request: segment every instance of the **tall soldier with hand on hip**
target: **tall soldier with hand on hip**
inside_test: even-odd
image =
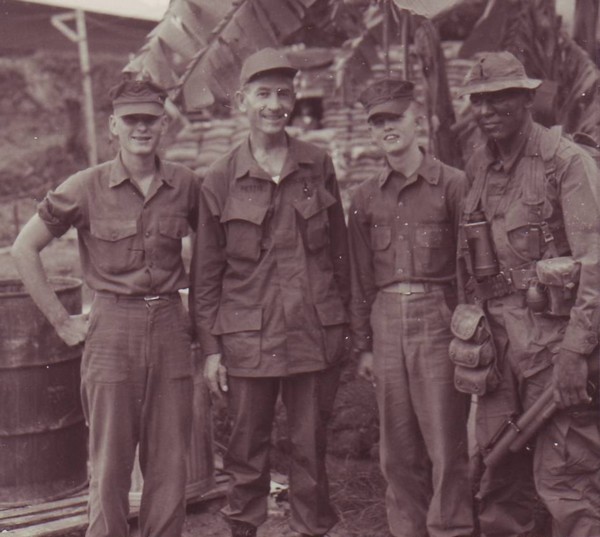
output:
[[[196,239],[193,283],[197,329],[206,358],[205,377],[212,392],[218,396],[226,393],[232,421],[232,432],[223,465],[231,477],[226,514],[233,537],[253,537],[267,516],[267,499],[270,489],[269,450],[276,400],[280,394],[286,408],[291,446],[290,486],[291,528],[303,537],[323,536],[338,520],[329,501],[325,461],[326,423],[337,387],[340,360],[346,355],[347,305],[349,298],[349,270],[345,221],[332,161],[322,150],[288,136],[284,130],[295,101],[293,79],[296,72],[282,52],[267,47],[249,56],[242,66],[237,104],[249,121],[249,138],[209,168],[200,195],[201,218]]]
[[[590,156],[554,129],[546,129],[532,120],[531,111],[535,90],[542,82],[528,77],[522,64],[509,52],[484,53],[467,75],[461,93],[469,95],[476,121],[488,142],[474,153],[466,168],[470,189],[465,200],[459,261],[466,274],[464,292],[469,303],[456,308],[453,323],[457,387],[478,394],[476,433],[478,447],[485,452],[505,420],[530,408],[549,384],[560,409],[538,433],[533,456],[527,451],[508,454],[499,465],[486,467],[479,490],[479,518],[483,536],[508,537],[529,534],[533,527],[536,490],[552,516],[556,537],[590,537],[600,535],[600,410],[586,390],[589,363],[599,361],[597,344],[600,315],[600,207],[598,203],[598,171]]]
[[[454,389],[452,364],[449,359],[450,319],[456,301],[455,262],[457,227],[464,184],[464,174],[421,152],[417,138],[418,104],[414,101],[412,82],[396,79],[383,79],[366,88],[359,99],[366,109],[372,139],[385,155],[386,164],[379,174],[359,186],[353,195],[349,218],[352,283],[351,318],[354,344],[359,356],[359,374],[374,383],[380,418],[380,451],[381,467],[387,483],[386,503],[390,530],[395,537],[454,537],[471,535],[473,527],[471,489],[468,478],[466,425],[469,399]]]
[[[177,290],[189,286],[181,255],[181,239],[197,222],[197,182],[188,168],[158,159],[157,148],[167,121],[164,109],[165,91],[149,82],[127,80],[112,89],[113,113],[110,118],[110,130],[119,142],[119,152],[115,159],[75,174],[49,193],[16,239],[12,252],[27,291],[64,341],[71,346],[85,341],[82,366],[82,403],[89,429],[89,452],[90,468],[88,537],[127,537],[128,496],[136,448],[139,444],[139,460],[144,481],[139,518],[142,537],[180,537],[185,513],[186,455],[191,434],[192,402],[191,326]],[[55,238],[63,235],[71,226],[77,229],[84,282],[95,292],[89,316],[69,316],[48,283],[39,253]]]

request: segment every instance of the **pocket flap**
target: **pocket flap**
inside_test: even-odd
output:
[[[308,219],[336,203],[336,198],[326,190],[322,188],[318,188],[310,198],[304,198],[293,201],[293,204],[295,208],[304,219]]]
[[[348,323],[348,318],[346,310],[340,298],[335,298],[315,305],[315,307],[317,314],[322,326],[330,326]]]
[[[161,217],[158,224],[160,234],[175,239],[178,239],[188,235],[189,231],[188,223],[184,217]]]
[[[261,225],[265,217],[268,210],[268,206],[263,206],[254,204],[246,200],[233,197],[229,197],[226,203],[220,219],[221,223],[225,223],[234,220],[241,220],[248,221],[257,225]]]
[[[117,241],[127,237],[134,236],[137,232],[137,220],[128,220],[109,219],[105,220],[91,220],[90,225],[90,231],[93,237],[108,241]]]
[[[214,335],[218,335],[248,331],[257,331],[261,329],[262,325],[262,308],[260,307],[221,307],[218,312],[215,323],[211,332]]]
[[[465,341],[472,339],[475,335],[478,327],[485,317],[484,311],[480,306],[473,304],[459,304],[454,310],[451,321],[451,331],[456,337]]]

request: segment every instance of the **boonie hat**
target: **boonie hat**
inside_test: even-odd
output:
[[[363,106],[367,113],[368,119],[378,114],[391,114],[400,115],[407,109],[414,97],[414,84],[407,80],[391,78],[385,78],[374,83],[367,87],[360,95],[358,100]]]
[[[273,71],[279,71],[289,75],[291,79],[295,76],[298,70],[294,68],[285,53],[279,50],[268,47],[260,50],[247,57],[243,63],[240,75],[240,86],[249,82],[260,74]]]
[[[156,116],[161,116],[164,112],[164,105],[165,95],[164,91],[157,87],[144,81],[131,81],[123,84],[112,102],[114,113],[116,116],[121,117],[129,115],[140,114]]]
[[[511,88],[536,89],[541,85],[542,80],[529,78],[522,63],[510,52],[505,51],[501,52],[490,52],[484,53],[479,57],[477,62],[468,72],[462,86],[458,91],[459,96],[475,93],[493,92]]]

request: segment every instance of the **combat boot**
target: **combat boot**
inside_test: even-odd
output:
[[[256,537],[257,532],[257,528],[253,525],[247,522],[232,520],[228,520],[231,530],[231,537]]]

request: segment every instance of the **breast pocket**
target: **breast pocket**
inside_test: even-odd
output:
[[[529,205],[519,202],[515,203],[507,210],[505,218],[508,241],[514,252],[522,261],[531,261],[540,259],[542,256],[544,242],[541,227],[532,223],[540,223],[551,216],[552,210],[550,205],[546,204],[543,202]]]
[[[170,270],[176,267],[180,261],[181,253],[181,239],[189,234],[189,226],[187,220],[184,216],[165,216],[159,218],[158,227],[160,239],[159,250],[159,254],[155,260],[158,267],[165,269]]]
[[[414,261],[416,273],[425,276],[432,276],[443,275],[448,272],[448,264],[452,262],[454,258],[455,245],[452,236],[451,225],[443,223],[431,223],[429,224],[421,224],[415,227],[414,248]]]
[[[93,264],[110,273],[121,273],[129,270],[133,267],[142,262],[142,246],[136,247],[137,220],[111,219],[92,219],[90,223],[90,233],[93,239],[93,243],[89,250],[93,260]]]
[[[268,210],[268,206],[261,206],[251,203],[246,200],[230,197],[227,201],[220,220],[226,226],[226,253],[229,257],[251,261],[258,261],[261,254],[261,246],[263,230],[262,225]]]
[[[328,246],[330,242],[329,229],[329,223],[327,209],[337,202],[336,198],[322,187],[319,187],[310,197],[297,200],[294,202],[294,206],[299,215],[299,227],[302,238],[307,251],[314,253],[319,251]]]

